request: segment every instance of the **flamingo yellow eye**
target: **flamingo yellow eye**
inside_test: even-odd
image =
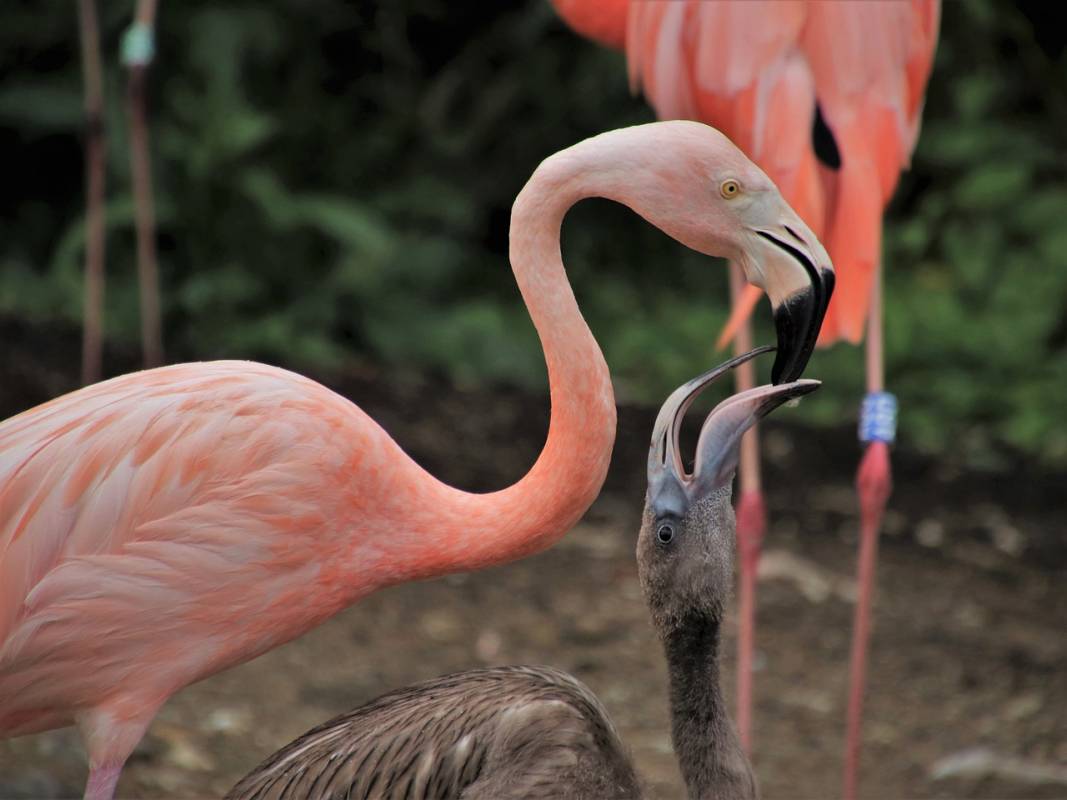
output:
[[[740,184],[736,180],[728,179],[723,182],[720,187],[720,192],[723,197],[727,199],[731,199],[739,195],[741,190]]]

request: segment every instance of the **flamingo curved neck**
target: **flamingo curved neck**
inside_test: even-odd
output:
[[[550,386],[551,418],[546,442],[535,464],[523,478],[504,490],[483,494],[465,492],[442,483],[423,471],[418,508],[408,508],[405,524],[415,523],[409,539],[414,545],[407,579],[477,569],[519,558],[548,548],[576,523],[597,496],[605,478],[615,438],[616,411],[609,371],[601,351],[581,314],[565,272],[560,251],[560,230],[565,213],[581,198],[604,194],[593,185],[597,176],[576,146],[542,162],[513,205],[510,235],[510,257],[516,280],[543,347]]]

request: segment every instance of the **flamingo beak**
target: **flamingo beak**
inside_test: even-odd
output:
[[[709,491],[731,479],[737,463],[740,438],[752,425],[786,401],[814,391],[820,385],[818,381],[806,380],[758,387],[725,399],[708,415],[699,438],[693,474],[686,472],[679,451],[679,431],[686,411],[697,396],[719,377],[738,365],[772,349],[761,347],[730,360],[676,389],[661,408],[653,430],[647,470],[649,507],[658,515],[683,516],[688,507]]]
[[[783,404],[817,390],[822,383],[815,380],[801,379],[793,382],[760,386],[734,395],[719,403],[706,418],[698,440],[694,466],[693,494],[694,499],[731,482],[738,463],[741,438],[754,424]]]
[[[745,268],[750,281],[766,290],[772,306],[778,342],[776,359],[772,368],[772,384],[794,381],[801,376],[812,354],[833,290],[835,278],[832,264],[824,248],[807,226],[789,209],[787,220],[771,227],[754,229],[757,245],[750,254],[756,263],[751,271]]]

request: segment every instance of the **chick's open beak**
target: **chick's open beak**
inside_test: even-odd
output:
[[[649,506],[657,516],[670,515],[681,518],[692,504],[712,490],[730,481],[736,467],[741,436],[755,423],[786,401],[810,393],[819,387],[819,381],[799,380],[777,385],[760,386],[732,396],[722,402],[707,416],[699,437],[693,473],[686,472],[679,449],[679,433],[684,415],[695,398],[715,380],[735,367],[774,348],[761,347],[730,360],[682,385],[671,394],[660,409],[653,431],[647,468]]]

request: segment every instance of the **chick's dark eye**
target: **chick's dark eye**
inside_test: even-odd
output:
[[[658,541],[663,544],[668,544],[673,540],[675,532],[673,526],[669,524],[662,524],[657,530],[656,536]]]

